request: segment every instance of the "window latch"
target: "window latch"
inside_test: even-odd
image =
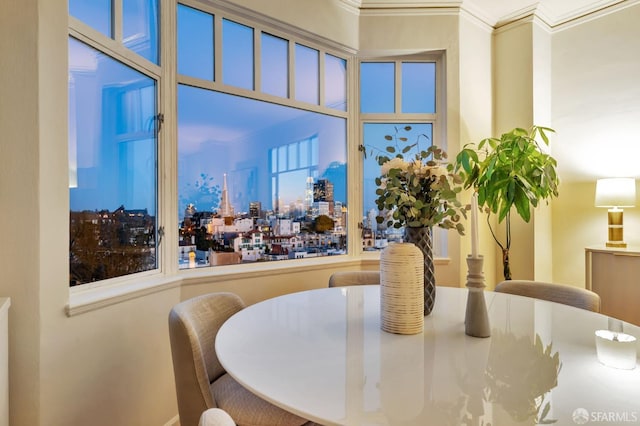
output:
[[[165,232],[164,230],[164,226],[160,226],[157,233],[158,235],[158,247],[162,241]]]
[[[156,115],[157,127],[157,132],[161,132],[160,131],[164,122],[164,115],[163,113],[159,113]]]

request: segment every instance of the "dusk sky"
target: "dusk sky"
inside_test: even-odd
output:
[[[181,216],[188,202],[212,208],[199,198],[208,194],[195,186],[204,174],[212,186],[222,188],[223,174],[227,174],[231,199],[237,211],[247,210],[249,201],[260,201],[264,208],[271,208],[276,194],[285,204],[303,198],[307,177],[332,179],[336,201],[347,202],[346,172],[347,130],[346,119],[179,84],[178,91],[178,211]],[[120,204],[131,209],[147,208],[151,214],[155,214],[157,152],[154,143],[155,81],[71,38],[70,43],[70,181],[72,210],[116,209]],[[181,75],[212,81],[214,72],[213,16],[179,4],[178,9],[178,70]],[[253,28],[223,19],[223,84],[254,91]],[[431,63],[404,63],[402,69],[402,108],[404,112],[435,112],[435,66]],[[361,112],[393,112],[394,65],[390,62],[362,64]],[[261,62],[270,71],[261,73],[262,93],[287,98],[287,41],[268,34],[262,34]],[[295,44],[296,100],[318,104],[319,99],[319,52],[306,46]],[[339,111],[346,110],[346,60],[325,54],[325,104]],[[85,2],[70,0],[71,13],[109,36],[108,1]],[[364,212],[374,207],[375,191],[372,180],[380,173],[375,158],[368,158],[364,168]],[[364,124],[364,145],[383,147],[387,145],[384,136],[393,132],[393,125]],[[149,17],[141,13],[137,20],[129,20],[125,28],[147,28],[150,41],[158,33],[155,24],[149,24]],[[317,140],[315,165],[308,163],[301,148],[310,140]],[[136,45],[139,53],[151,60],[156,60],[157,42]],[[108,96],[120,96],[119,111],[105,111],[100,108]],[[286,166],[274,171],[269,156],[276,151],[286,156]],[[431,125],[423,125],[415,130],[431,136]],[[286,154],[276,150],[285,146]]]

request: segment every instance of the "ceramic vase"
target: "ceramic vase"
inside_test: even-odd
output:
[[[412,243],[421,251],[423,258],[423,278],[424,300],[424,316],[429,315],[434,307],[436,294],[435,270],[433,260],[433,235],[431,227],[419,227],[415,228],[409,227],[405,227],[404,241]]]

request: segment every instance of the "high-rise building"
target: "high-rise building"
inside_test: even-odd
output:
[[[326,213],[319,213],[322,214],[326,214],[332,216],[334,212],[334,190],[333,183],[326,179],[319,179],[313,186],[313,195],[314,207],[318,208],[320,204],[326,207]],[[322,209],[325,211],[325,208]]]
[[[250,202],[249,209],[249,216],[256,219],[261,217],[261,213],[262,209],[260,201],[252,201],[254,202]]]
[[[304,205],[305,213],[310,214],[312,210],[314,198],[314,186],[313,177],[308,176],[306,181],[306,185]]]
[[[334,192],[333,183],[326,179],[320,179],[315,183],[313,185],[313,201],[316,202],[323,201],[332,203],[334,201],[333,197]]]

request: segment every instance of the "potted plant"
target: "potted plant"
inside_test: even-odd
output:
[[[376,218],[377,223],[398,229],[404,228],[404,241],[414,243],[423,253],[424,261],[425,315],[429,314],[435,303],[435,279],[432,249],[432,228],[436,226],[446,229],[455,229],[460,235],[464,235],[464,226],[460,221],[462,217],[466,217],[467,206],[462,205],[457,196],[463,189],[463,180],[453,171],[454,165],[447,162],[447,153],[443,149],[428,143],[429,136],[422,134],[414,135],[410,124],[400,128],[395,128],[395,135],[385,135],[385,140],[389,143],[384,150],[372,147],[369,154],[374,156],[380,168],[380,176],[375,179],[377,196],[376,203],[379,212]],[[360,150],[367,158],[367,147],[360,144]]]
[[[539,136],[545,146],[550,145],[547,133],[555,131],[549,128],[534,125],[529,129],[515,128],[497,138],[485,138],[477,144],[466,144],[456,157],[455,168],[464,179],[465,188],[472,188],[477,192],[479,208],[484,208],[493,238],[502,250],[504,280],[511,280],[509,260],[509,252],[511,244],[511,213],[514,206],[518,215],[526,222],[530,221],[532,208],[537,207],[541,201],[546,201],[558,195],[559,178],[556,171],[557,161],[545,151],[536,138]],[[497,238],[489,219],[492,214],[497,216],[499,224],[504,222],[506,231],[504,244]]]

